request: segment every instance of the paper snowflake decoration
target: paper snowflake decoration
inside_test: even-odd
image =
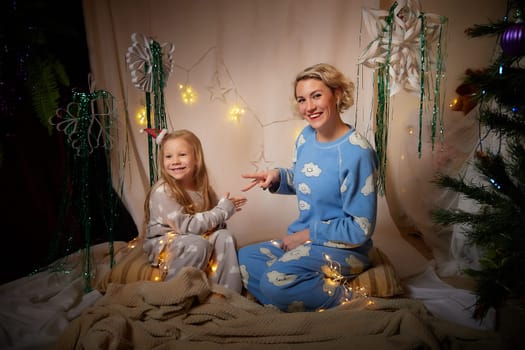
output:
[[[386,10],[363,9],[363,23],[368,33],[373,39],[368,45],[358,61],[369,68],[375,68],[388,63],[390,78],[390,96],[394,95],[402,89],[411,92],[419,92],[421,84],[421,70],[426,71],[422,60],[428,60],[424,63],[429,66],[436,63],[436,56],[427,53],[422,58],[422,40],[427,52],[439,41],[440,28],[445,18],[439,15],[422,12],[420,3],[416,0],[399,0],[392,6],[390,11]]]
[[[132,41],[132,45],[128,49],[126,56],[126,61],[131,72],[132,82],[138,89],[148,92],[152,92],[155,73],[161,68],[162,70],[161,78],[165,84],[173,70],[173,59],[174,45],[170,43],[164,43],[161,45],[142,34],[137,33],[133,33],[131,37]]]

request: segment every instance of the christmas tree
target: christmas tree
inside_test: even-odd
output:
[[[465,229],[465,234],[470,244],[479,248],[481,255],[478,267],[466,269],[465,273],[476,281],[476,301],[474,317],[482,319],[490,308],[499,308],[511,298],[519,300],[522,304],[525,295],[525,213],[525,68],[522,61],[525,51],[525,0],[509,0],[506,16],[500,20],[467,28],[465,32],[469,37],[496,36],[499,43],[495,57],[488,67],[478,70],[467,70],[462,84],[456,90],[460,96],[453,109],[466,111],[476,106],[478,113],[472,113],[477,116],[483,135],[490,134],[498,139],[497,146],[486,150],[481,138],[473,163],[481,181],[470,180],[463,176],[456,177],[440,174],[434,181],[436,185],[453,190],[476,203],[478,209],[474,212],[460,210],[438,209],[432,212],[433,221],[441,225],[461,224]]]

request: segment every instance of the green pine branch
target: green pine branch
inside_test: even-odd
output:
[[[495,21],[491,21],[487,24],[476,24],[470,27],[465,30],[465,34],[470,37],[473,38],[484,36],[498,35],[503,33],[508,26],[518,20],[525,20],[525,0],[508,0],[507,3],[508,7],[507,10],[508,14],[507,18],[501,20]]]
[[[518,138],[522,135],[525,135],[525,120],[519,114],[511,113],[507,114],[499,111],[494,111],[486,109],[481,109],[479,116],[479,121],[490,129],[495,131],[500,135],[509,138]]]
[[[494,99],[496,103],[501,104],[509,110],[513,108],[521,108],[525,107],[525,73],[524,69],[510,66],[509,59],[501,58],[486,69],[474,70],[467,70],[466,74],[463,79],[465,84],[474,86],[477,92],[476,99],[485,101]]]
[[[507,23],[502,20],[499,21],[491,22],[488,24],[476,24],[466,29],[465,32],[466,35],[472,38],[483,36],[497,35],[502,34],[506,27],[507,27]]]
[[[38,59],[30,62],[28,71],[29,75],[28,80],[31,92],[32,104],[37,116],[43,125],[48,129],[48,134],[52,133],[52,126],[49,122],[50,118],[55,115],[60,103],[60,86],[69,86],[69,80],[64,66],[58,61],[51,56],[47,59]]]
[[[508,145],[508,154],[504,157],[502,153],[481,155],[476,158],[475,169],[482,177],[483,183],[472,183],[461,177],[456,178],[445,175],[438,175],[434,182],[438,186],[453,190],[476,202],[478,209],[474,212],[459,210],[435,209],[432,213],[432,221],[444,226],[461,224],[468,243],[481,249],[480,270],[468,269],[464,271],[477,281],[476,292],[477,298],[475,316],[483,318],[490,307],[500,307],[509,297],[523,297],[525,293],[525,279],[516,277],[525,275],[525,148],[518,139],[510,139]]]

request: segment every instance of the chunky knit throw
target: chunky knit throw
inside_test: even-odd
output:
[[[109,284],[106,294],[91,307],[86,309],[81,316],[73,320],[58,339],[55,349],[224,349],[353,349],[497,349],[501,345],[495,333],[471,329],[439,319],[431,315],[420,301],[408,299],[357,298],[336,308],[322,312],[308,312],[286,313],[270,307],[265,307],[219,285],[211,284],[203,272],[193,268],[185,268],[174,279],[164,282],[141,281],[127,284]]]

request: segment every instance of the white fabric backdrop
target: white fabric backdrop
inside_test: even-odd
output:
[[[355,1],[341,0],[196,0],[192,1],[146,0],[83,0],[92,71],[97,89],[107,90],[116,96],[119,104],[120,144],[113,153],[115,182],[123,183],[123,200],[139,228],[142,224],[144,195],[149,184],[147,141],[135,116],[145,102],[144,93],[133,86],[125,58],[133,32],[144,34],[161,43],[169,42],[175,45],[174,58],[175,68],[165,87],[167,120],[170,129],[188,128],[195,132],[202,140],[213,182],[219,193],[229,191],[236,195],[245,183],[239,174],[263,168],[290,164],[294,138],[305,123],[294,116],[292,109],[292,79],[299,70],[317,62],[329,62],[343,70],[357,85],[356,105],[344,114],[344,119],[355,126],[372,141],[373,135],[374,76],[370,69],[358,70],[358,57],[372,38],[367,37],[361,22],[362,8],[389,8],[390,1],[364,0]],[[416,136],[407,136],[408,127],[417,126],[418,101],[411,95],[400,93],[394,99],[389,150],[388,195],[380,200],[376,242],[390,257],[403,278],[426,270],[428,261],[403,239],[399,233],[420,233],[432,249],[439,263],[449,263],[451,234],[433,226],[428,211],[436,204],[447,206],[456,204],[458,197],[435,188],[428,181],[439,170],[454,173],[462,170],[477,141],[477,128],[473,118],[445,109],[446,144],[432,153],[426,139],[422,158],[418,158]],[[473,23],[485,23],[488,18],[499,18],[504,14],[505,2],[489,0],[428,0],[422,2],[423,11],[449,17],[447,69],[445,106],[451,101],[466,69],[486,66],[494,49],[494,40],[468,39],[462,31]],[[245,194],[249,201],[244,210],[231,219],[230,227],[236,234],[239,245],[280,236],[297,213],[295,198],[271,195],[266,192],[253,190]],[[182,102],[178,85],[190,84],[198,95],[196,104],[186,105]],[[239,121],[229,120],[228,109],[236,103],[246,109]],[[223,94],[211,93],[210,88],[219,84],[224,88]]]

